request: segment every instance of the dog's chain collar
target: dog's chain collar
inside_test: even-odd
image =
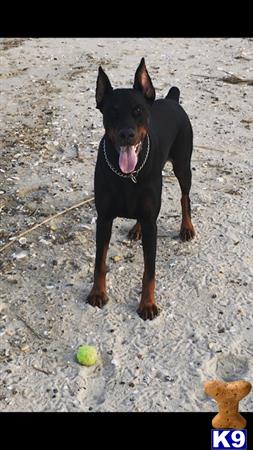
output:
[[[149,154],[150,148],[150,141],[149,136],[147,133],[147,138],[148,142],[147,147],[147,151],[144,159],[141,165],[138,169],[139,170],[134,171],[129,174],[124,174],[113,167],[108,158],[106,151],[105,139],[104,137],[103,144],[103,150],[106,162],[109,167],[114,173],[123,178],[129,178],[135,183],[137,183],[137,178],[136,178],[138,174],[142,169],[146,163]]]

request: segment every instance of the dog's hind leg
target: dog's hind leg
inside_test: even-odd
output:
[[[173,169],[176,176],[179,182],[182,194],[181,199],[182,216],[182,220],[180,232],[180,237],[182,241],[187,241],[193,239],[195,235],[194,227],[193,227],[191,219],[191,208],[190,199],[189,195],[191,186],[191,172],[190,165],[182,170],[180,166],[179,168],[173,161]]]
[[[142,237],[141,228],[141,224],[137,221],[135,225],[131,228],[128,234],[128,238],[135,241],[140,240]]]
[[[195,235],[194,227],[193,227],[191,219],[191,207],[189,193],[190,193],[192,176],[191,171],[191,162],[192,144],[192,140],[186,143],[184,135],[183,139],[179,139],[176,145],[173,149],[172,156],[173,171],[178,180],[181,190],[182,195],[181,197],[182,219],[181,227],[180,232],[180,237],[182,241],[187,241],[193,239]]]

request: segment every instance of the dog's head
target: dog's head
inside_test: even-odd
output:
[[[155,90],[152,83],[145,65],[145,61],[143,57],[136,71],[133,89],[113,89],[108,77],[101,67],[99,67],[96,90],[96,102],[97,108],[103,113],[103,121],[106,133],[113,145],[119,154],[119,164],[120,168],[123,173],[130,173],[134,171],[138,161],[138,156],[141,150],[143,140],[148,132],[151,106],[155,99]]]

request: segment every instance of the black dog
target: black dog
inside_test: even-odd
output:
[[[179,88],[172,87],[165,99],[155,100],[155,91],[145,65],[144,57],[136,71],[133,89],[113,89],[107,76],[101,67],[99,67],[96,90],[96,98],[97,108],[102,112],[105,134],[100,142],[95,172],[95,202],[98,215],[96,235],[96,257],[93,286],[88,298],[89,304],[102,308],[108,300],[106,292],[106,257],[110,239],[113,219],[117,217],[134,218],[138,221],[128,235],[133,239],[142,239],[144,258],[144,269],[141,301],[137,311],[144,320],[153,318],[159,313],[154,299],[157,228],[156,223],[161,204],[162,178],[162,170],[167,160],[172,162],[174,172],[179,182],[182,193],[181,203],[182,209],[182,220],[180,236],[183,241],[192,239],[195,234],[191,219],[189,192],[191,187],[191,172],[190,163],[193,145],[193,136],[191,124],[187,115],[179,103]]]

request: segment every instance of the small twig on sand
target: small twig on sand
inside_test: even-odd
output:
[[[38,333],[27,323],[25,319],[18,315],[16,315],[17,319],[23,322],[25,325],[37,338],[42,339],[50,339],[46,336],[44,336]]]
[[[215,95],[214,92],[209,90],[205,88],[202,88],[203,91],[209,93],[214,96]],[[216,98],[217,98],[217,97],[216,96]]]
[[[232,84],[242,84],[244,83],[249,85],[253,85],[253,79],[248,79],[239,77],[230,72],[223,70],[224,72],[228,74],[228,76],[220,77],[207,75],[197,74],[191,74],[191,76],[195,76],[204,78],[209,79],[215,79],[219,81],[221,81]]]
[[[76,143],[74,143],[74,148],[76,152],[76,157],[79,161],[83,161],[83,158],[81,158],[78,144]]]
[[[0,253],[5,250],[9,247],[21,237],[40,227],[45,224],[54,219],[68,212],[94,200],[94,197],[91,197],[62,211],[49,217],[41,222],[35,225],[14,237],[13,236],[12,241],[6,244],[2,247],[0,249]]]
[[[211,150],[215,151],[222,152],[225,150],[223,149],[219,149],[214,147],[203,145],[194,145],[194,147],[204,149]]]
[[[52,374],[52,372],[46,370],[38,367],[34,365],[31,366],[36,370],[45,374],[48,375]]]
[[[220,78],[217,79],[220,81],[221,81],[232,84],[242,84],[244,83],[248,85],[253,85],[253,79],[245,79],[237,76],[233,74],[230,74],[230,75]]]
[[[218,77],[214,76],[199,74],[191,74],[191,76],[202,77],[202,78],[213,79],[218,79],[216,78]]]

